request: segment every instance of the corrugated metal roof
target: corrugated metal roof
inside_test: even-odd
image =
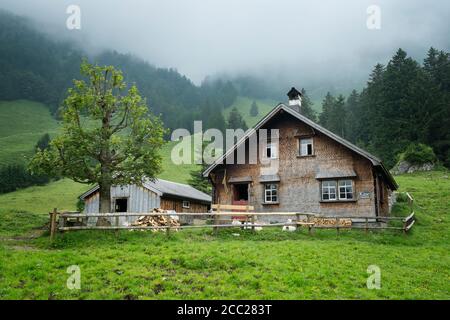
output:
[[[212,202],[211,196],[204,193],[196,189],[189,185],[178,183],[160,179],[156,179],[153,181],[145,181],[144,186],[150,189],[155,189],[159,191],[164,195],[169,195],[176,196],[182,198],[186,198],[208,202]]]
[[[160,179],[156,179],[153,181],[148,180],[142,185],[146,188],[156,193],[161,196],[173,196],[177,197],[182,198],[201,201],[210,203],[212,200],[211,196],[200,191],[196,189],[189,185],[178,183]],[[87,197],[98,190],[99,186],[97,185],[86,192],[79,197],[83,200]]]

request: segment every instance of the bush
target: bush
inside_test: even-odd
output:
[[[76,205],[77,211],[79,212],[83,212],[85,208],[85,203],[82,199],[78,198]]]
[[[400,159],[409,162],[410,164],[414,164],[419,165],[427,163],[434,163],[436,160],[436,156],[432,148],[424,144],[418,143],[412,143],[406,148],[405,152],[401,155]]]

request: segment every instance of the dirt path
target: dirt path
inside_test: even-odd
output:
[[[29,232],[21,236],[7,237],[0,237],[0,243],[2,243],[7,247],[14,250],[23,251],[33,251],[37,249],[27,242],[33,240],[42,236],[45,231],[45,229],[34,229]]]

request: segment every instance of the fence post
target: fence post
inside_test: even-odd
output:
[[[55,237],[57,227],[56,223],[56,219],[58,212],[57,213],[57,208],[54,208],[53,212],[50,213],[50,240],[53,241]]]
[[[115,232],[115,236],[117,237],[119,233],[119,216],[116,216],[115,219],[115,225],[116,227]]]
[[[337,235],[339,236],[340,231],[339,226],[339,220],[340,220],[337,216],[336,219],[336,223]]]
[[[312,233],[312,227],[309,223],[311,222],[311,219],[309,213],[306,217],[307,217],[308,227],[308,232],[310,236]]]
[[[298,213],[296,213],[296,231],[299,231],[300,229],[300,224],[299,226],[300,218],[300,214]]]
[[[216,213],[214,217],[214,225],[216,225],[218,224],[218,215],[220,212],[220,203],[218,203]],[[218,231],[218,227],[216,226],[214,228],[214,234],[217,235]]]

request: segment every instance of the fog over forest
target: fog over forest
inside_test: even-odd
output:
[[[386,63],[400,46],[417,60],[422,60],[430,45],[446,51],[450,48],[450,22],[447,18],[450,11],[450,2],[444,0],[431,2],[416,0],[411,1],[353,0],[342,2],[335,1],[261,0],[226,0],[211,1],[197,0],[139,1],[101,0],[97,1],[3,0],[0,7],[18,14],[27,16],[40,23],[40,28],[54,35],[79,41],[85,49],[94,53],[104,49],[112,49],[125,53],[132,53],[159,67],[173,67],[199,85],[208,76],[221,76],[252,75],[266,80],[281,88],[294,84],[311,88],[321,87],[337,92],[363,86],[370,71],[377,62]],[[81,30],[70,30],[66,29],[67,6],[77,4],[81,9]],[[367,28],[368,7],[372,5],[378,5],[381,14],[380,29]]]

